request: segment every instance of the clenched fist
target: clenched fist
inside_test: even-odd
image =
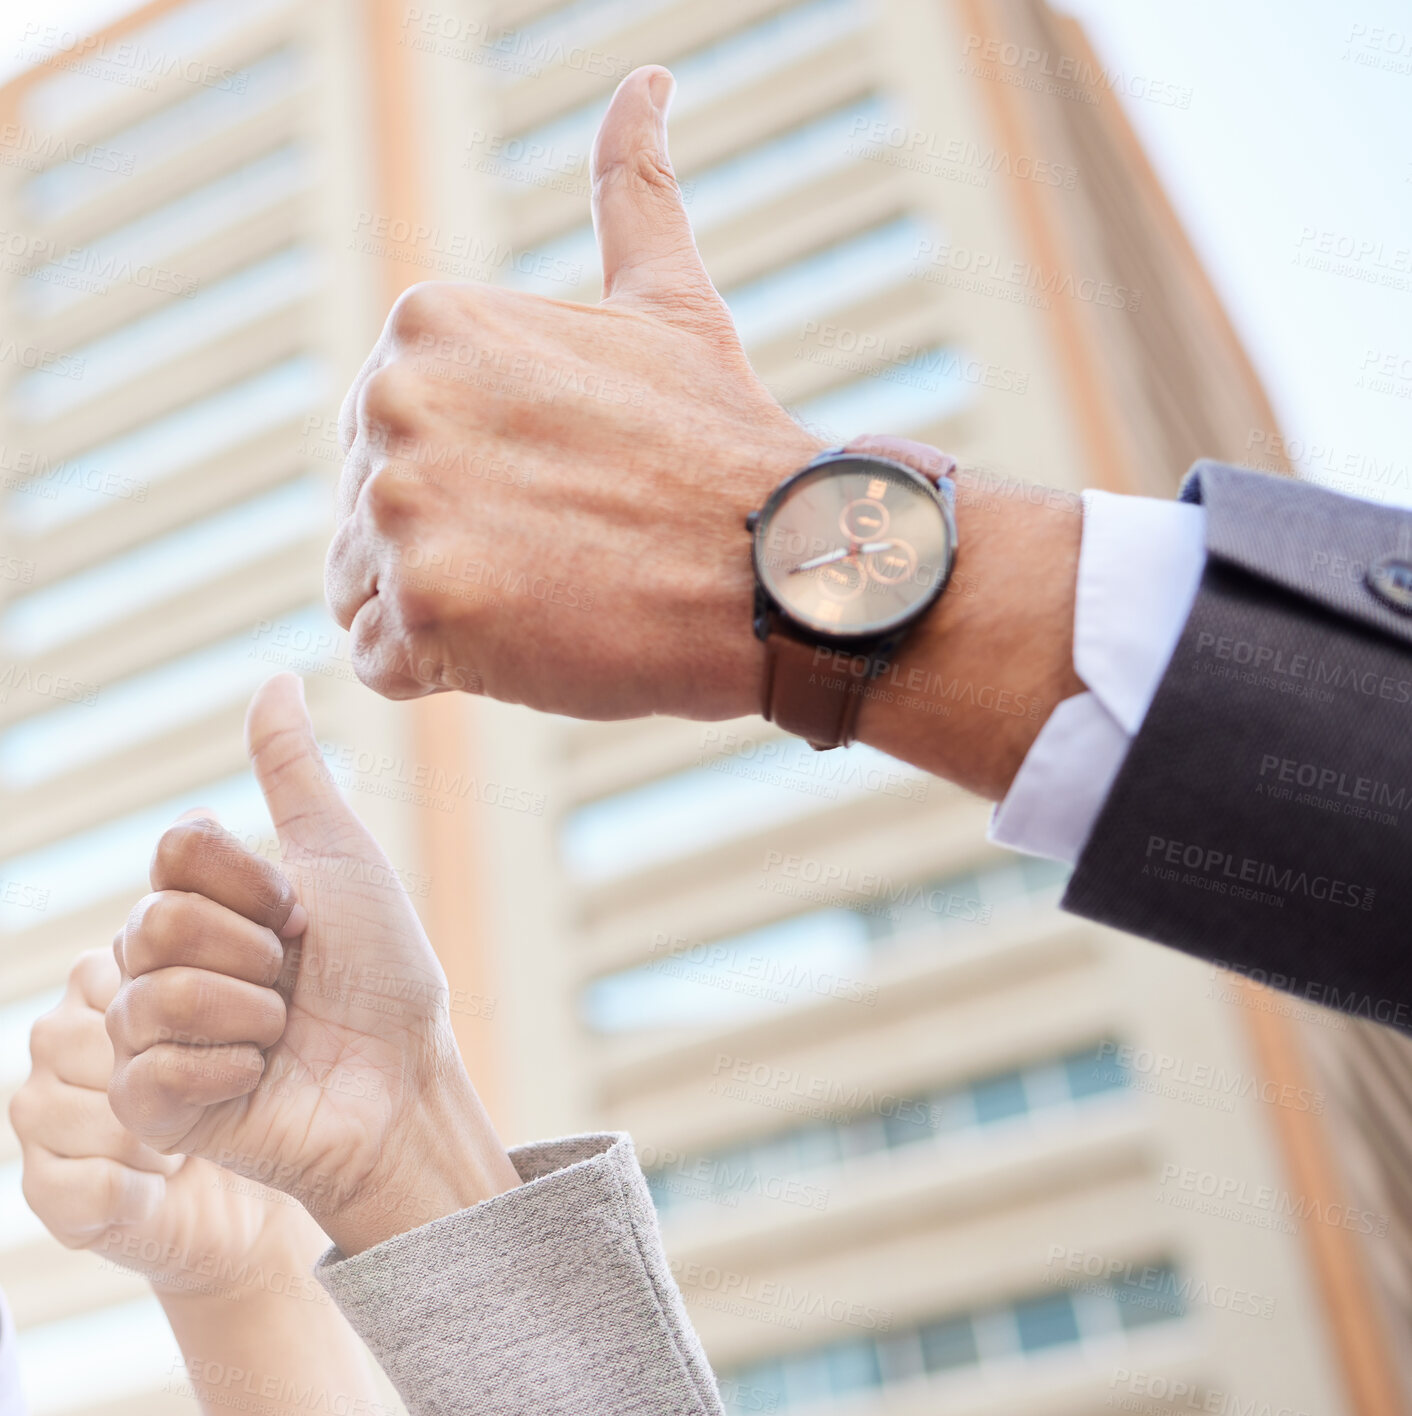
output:
[[[211,819],[184,819],[165,832],[153,857],[150,894],[137,903],[115,948],[123,982],[106,1013],[117,1061],[109,1090],[114,1111],[126,1126],[156,1151],[200,1156],[297,1197],[346,1254],[512,1187],[519,1181],[460,1063],[449,1021],[444,973],[386,857],[343,799],[326,770],[294,675],[280,675],[261,687],[246,720],[248,753],[279,838],[284,869],[248,851]]]
[[[234,1294],[240,1275],[279,1273],[282,1289],[301,1283],[310,1294],[323,1297],[307,1269],[325,1243],[314,1221],[286,1197],[228,1175],[203,1159],[160,1154],[125,1129],[112,1112],[107,1093],[114,1053],[104,1023],[104,1012],[119,986],[119,971],[109,949],[82,954],[73,967],[61,1003],[35,1023],[31,1038],[32,1072],[11,1102],[10,1114],[23,1153],[23,1188],[28,1203],[53,1235],[69,1248],[88,1249],[149,1279],[158,1294]]]
[[[618,718],[662,712],[706,720],[743,715],[757,710],[764,657],[751,631],[753,583],[743,519],[784,477],[810,460],[822,445],[790,418],[756,378],[698,254],[667,154],[665,116],[673,82],[666,70],[646,67],[623,80],[604,119],[593,156],[593,211],[604,272],[603,303],[592,306],[473,284],[422,283],[403,295],[344,403],[341,428],[347,459],[340,488],[342,522],[329,553],[325,583],[335,617],[352,632],[354,664],[363,681],[393,698],[457,688],[584,718]]]
[[[147,1278],[158,1297],[183,1353],[189,1380],[205,1411],[230,1405],[229,1373],[262,1373],[256,1391],[241,1391],[241,1406],[253,1416],[304,1416],[308,1408],[301,1394],[317,1390],[334,1410],[379,1411],[380,1389],[359,1343],[311,1271],[327,1240],[310,1216],[288,1197],[195,1157],[163,1155],[126,1130],[112,1112],[107,1093],[114,1057],[103,1014],[119,986],[119,970],[110,949],[80,955],[59,1006],[36,1022],[31,1036],[32,1073],[11,1102],[11,1116],[23,1153],[23,1189],[29,1204],[53,1235],[69,1248],[86,1249]]]

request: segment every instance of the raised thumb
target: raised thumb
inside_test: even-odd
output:
[[[249,759],[287,859],[290,847],[313,852],[344,852],[366,834],[326,768],[306,706],[302,680],[292,673],[281,673],[265,682],[253,696],[246,717],[246,746]]]
[[[648,65],[631,72],[618,87],[598,131],[592,157],[592,198],[593,218],[603,269],[603,298],[607,301],[649,303],[666,315],[675,304],[720,303],[699,256],[680,191],[667,153],[666,114],[676,84],[667,69]]]

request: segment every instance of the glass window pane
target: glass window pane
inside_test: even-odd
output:
[[[975,1082],[971,1089],[977,1121],[983,1125],[1023,1114],[1028,1110],[1028,1102],[1021,1073],[1013,1072]]]
[[[254,438],[327,401],[334,391],[331,373],[322,361],[298,355],[173,411],[111,441],[95,446],[51,468],[40,469],[12,493],[5,508],[15,528],[35,536],[111,505],[114,499],[144,499],[149,486]]]
[[[22,97],[24,117],[42,127],[76,124],[83,115],[106,106],[114,98],[114,86],[151,88],[165,73],[200,74],[211,88],[239,92],[241,74],[201,64],[201,57],[231,35],[263,15],[286,8],[292,0],[186,0],[181,5],[140,26],[125,30],[119,44],[88,53],[70,70],[63,50],[49,60],[55,75],[31,86]],[[47,55],[38,45],[22,50],[22,56],[35,63],[45,63]]]
[[[780,1411],[786,1407],[788,1398],[783,1364],[777,1360],[749,1366],[733,1375],[720,1377],[719,1391],[728,1411],[739,1413],[743,1416]]]
[[[920,242],[930,236],[931,228],[916,218],[904,217],[814,253],[747,284],[723,293],[743,342],[750,344],[765,342],[792,331],[802,336],[805,322],[854,303],[906,280]]]
[[[241,70],[229,88],[205,88],[129,127],[107,135],[101,145],[101,162],[95,160],[94,151],[84,144],[82,160],[64,161],[35,175],[23,185],[21,198],[33,222],[44,225],[152,170],[176,156],[207,144],[212,137],[277,104],[301,86],[308,73],[303,55],[287,47],[262,57]]]
[[[772,754],[755,760],[742,754],[722,756],[711,765],[695,768],[579,807],[569,815],[560,831],[560,849],[568,870],[580,881],[596,883],[619,878],[652,865],[707,849],[744,833],[751,833],[809,814],[822,802],[834,803],[864,794],[893,773],[909,783],[917,778],[914,770],[860,743],[828,754],[816,754],[804,742],[769,742]]]
[[[72,355],[81,377],[70,377],[56,370],[31,372],[14,384],[10,404],[20,416],[32,421],[51,419],[107,392],[308,296],[319,285],[321,268],[311,249],[292,246],[205,287],[189,299],[171,300],[156,311],[73,350]]]
[[[842,1394],[880,1385],[881,1375],[876,1348],[869,1339],[833,1345],[826,1350],[826,1355],[829,1385],[833,1393]]]
[[[25,277],[17,292],[17,304],[34,318],[49,318],[92,294],[104,294],[111,285],[132,282],[169,294],[188,297],[196,292],[195,280],[184,271],[166,266],[165,260],[306,188],[312,175],[308,152],[292,144],[268,154],[143,215],[140,219],[109,231],[88,245],[65,251],[61,259],[42,265]]]
[[[926,1099],[906,1099],[898,1104],[896,1109],[883,1116],[883,1127],[887,1144],[891,1147],[905,1146],[917,1142],[933,1139],[938,1133],[937,1123],[930,1101]]]
[[[210,516],[13,601],[0,616],[0,640],[12,652],[30,656],[43,653],[207,582],[254,559],[261,558],[324,529],[331,515],[328,488],[316,478],[299,478],[262,495]]]
[[[674,0],[575,0],[555,7],[545,15],[497,38],[493,46],[495,63],[488,70],[507,82],[534,75],[562,61],[569,51],[585,46],[599,55],[604,65],[618,62],[615,56],[601,54],[601,42],[620,28],[643,19]],[[416,22],[408,11],[409,41],[415,43]],[[429,11],[428,20],[435,26],[437,12]]]
[[[957,351],[940,345],[878,373],[847,384],[799,404],[790,411],[806,426],[831,443],[843,443],[876,427],[886,427],[898,433],[917,430],[960,411],[974,401],[978,386],[967,379],[968,360]]]
[[[1065,1067],[1071,1092],[1075,1099],[1127,1086],[1128,1082],[1127,1071],[1117,1059],[1115,1044],[1108,1042],[1066,1058]]]
[[[870,958],[861,917],[843,910],[813,912],[737,936],[708,942],[663,940],[651,963],[594,981],[581,994],[581,1011],[588,1025],[598,1031],[611,1032],[714,1021],[827,996],[860,996]]]
[[[0,735],[0,783],[11,789],[30,787],[51,777],[160,736],[227,703],[243,701],[274,671],[258,644],[259,627],[254,628],[137,675],[104,686],[93,703],[67,704],[23,720]],[[290,616],[284,622],[301,641],[319,647],[310,657],[314,664],[327,661],[346,638],[321,605]]]
[[[129,889],[142,894],[153,847],[162,832],[182,812],[198,805],[213,810],[226,828],[240,837],[263,839],[271,830],[261,795],[252,776],[244,774],[195,788],[191,791],[21,855],[0,861],[0,879],[18,883],[44,900],[43,910],[0,897],[0,932],[15,934]]]
[[[1063,1293],[1024,1301],[1015,1305],[1015,1316],[1021,1349],[1027,1352],[1041,1350],[1052,1346],[1078,1342],[1078,1325],[1069,1294]]]
[[[1130,1276],[1113,1285],[1113,1298],[1118,1307],[1120,1321],[1125,1329],[1133,1329],[1183,1316],[1184,1306],[1178,1274],[1169,1264],[1155,1268],[1135,1268]]]
[[[887,111],[884,101],[875,96],[834,111],[773,140],[753,146],[741,154],[684,178],[682,192],[694,228],[698,233],[732,219],[765,202],[776,200],[857,160],[856,134],[883,120]],[[591,225],[582,225],[531,253],[532,258],[517,264],[509,283],[537,293],[552,293],[562,287],[565,270],[593,270],[598,257]]]
[[[925,1368],[929,1372],[946,1371],[957,1367],[975,1364],[979,1360],[974,1331],[969,1316],[958,1316],[926,1325],[919,1331]]]
[[[731,34],[719,42],[671,62],[677,86],[671,107],[674,121],[811,54],[861,29],[868,19],[864,0],[809,0]],[[607,106],[607,98],[597,99],[545,124],[513,136],[487,157],[487,168],[509,187],[533,184],[538,174],[584,172],[597,130]]]

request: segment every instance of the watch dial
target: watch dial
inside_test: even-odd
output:
[[[906,624],[936,598],[949,570],[953,552],[952,526],[935,491],[905,470],[873,458],[839,458],[805,473],[782,488],[765,508],[756,531],[755,561],[760,580],[782,610],[802,625],[827,636],[861,636],[878,634]]]

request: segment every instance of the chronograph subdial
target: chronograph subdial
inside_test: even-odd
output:
[[[879,540],[887,534],[891,519],[888,509],[879,499],[872,497],[863,497],[852,500],[841,510],[839,520],[842,531],[851,541],[864,542]]]
[[[879,585],[888,586],[899,585],[915,575],[918,564],[917,553],[909,542],[901,538],[892,538],[867,555],[864,561],[868,576]]]

